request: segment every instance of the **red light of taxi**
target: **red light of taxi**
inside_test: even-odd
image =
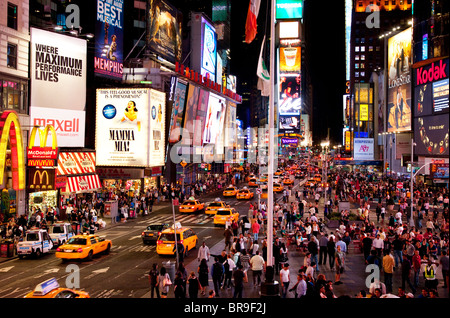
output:
[[[58,252],[61,252],[61,249],[59,247],[55,250]]]
[[[78,254],[79,253],[82,253],[84,251],[82,250],[84,249],[81,248],[77,249]]]

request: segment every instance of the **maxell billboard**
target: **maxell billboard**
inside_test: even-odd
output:
[[[30,119],[31,125],[37,125],[41,126],[52,125],[56,129],[59,147],[84,147],[86,88],[86,57],[87,45],[85,40],[39,29],[31,28],[31,82]]]

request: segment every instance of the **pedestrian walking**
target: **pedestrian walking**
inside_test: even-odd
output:
[[[154,298],[154,294],[156,293],[156,297],[159,298],[160,298],[159,287],[159,282],[158,278],[159,274],[158,270],[158,266],[155,262],[152,266],[152,268],[149,272],[149,280],[150,284],[151,298]]]

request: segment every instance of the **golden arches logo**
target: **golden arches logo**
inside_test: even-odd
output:
[[[36,170],[33,177],[33,181],[31,185],[30,184],[30,189],[34,189],[35,188],[38,190],[51,190],[53,187],[50,181],[50,178],[48,172],[44,170],[45,171]],[[40,178],[39,179],[39,183],[36,183],[36,177]],[[44,184],[44,176],[46,181]]]
[[[52,136],[52,149],[56,150],[57,146],[57,137],[56,132],[53,126],[51,125],[47,125],[44,129],[44,130],[40,129],[39,126],[35,126],[32,128],[29,142],[28,149],[32,149],[33,145],[34,146],[36,134],[37,131],[39,134],[39,144],[40,148],[42,148],[46,147],[49,130],[51,132]]]
[[[25,189],[25,160],[23,142],[22,133],[20,123],[16,112],[12,111],[4,111],[0,117],[0,183],[3,183],[4,177],[8,140],[9,140],[11,151],[11,165],[13,184],[13,190],[21,190]]]

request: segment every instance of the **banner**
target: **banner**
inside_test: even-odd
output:
[[[372,138],[354,138],[354,157],[353,155],[354,160],[374,160],[374,139]]]
[[[411,122],[412,113],[411,110],[411,74],[410,70],[411,58],[411,50],[412,28],[409,28],[404,31],[388,39],[388,90],[387,113],[387,132],[410,131],[412,127]]]
[[[95,30],[95,46],[94,67],[94,71],[96,75],[117,80],[121,80],[123,71],[123,46],[124,0],[114,0],[116,1],[104,0],[97,0],[97,6]]]
[[[148,14],[147,21],[147,45],[149,49],[167,60],[173,63],[181,61],[182,53],[182,21],[183,17],[180,11],[166,1],[162,0],[148,0],[147,5],[147,10]]]

